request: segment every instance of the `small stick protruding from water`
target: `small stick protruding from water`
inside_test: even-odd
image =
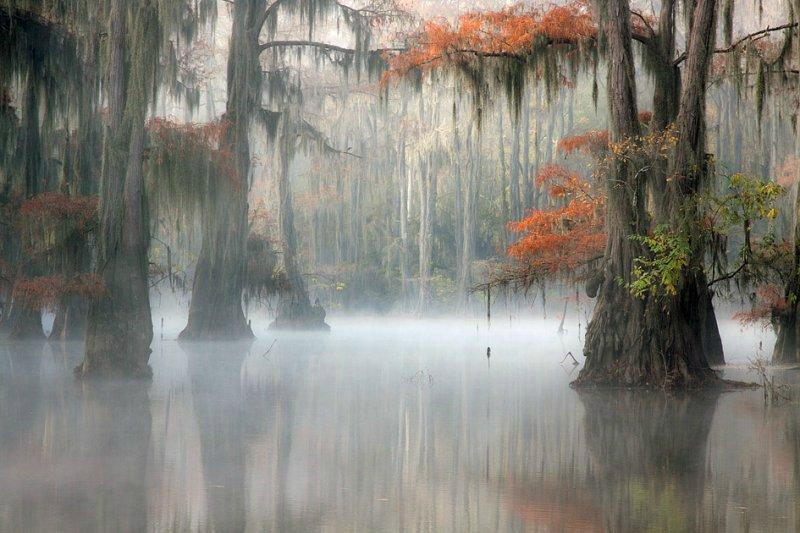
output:
[[[566,334],[566,329],[564,327],[565,318],[567,309],[567,301],[565,297],[564,304],[564,308],[562,314],[561,321],[559,325],[557,333],[562,336],[565,332]]]
[[[161,317],[160,326],[161,326],[160,337],[162,341],[164,337],[164,317]]]
[[[490,328],[491,322],[491,285],[487,284],[486,288],[487,304],[487,328]]]
[[[571,351],[569,351],[562,360],[561,362],[562,364],[566,361],[568,357],[572,359],[573,363],[573,366],[579,365],[579,363],[573,355]]]
[[[266,357],[270,352],[277,341],[277,339],[274,339],[268,349],[262,356],[262,357]]]

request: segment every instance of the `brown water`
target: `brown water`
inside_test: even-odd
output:
[[[336,320],[329,335],[282,335],[269,350],[275,336],[262,330],[256,343],[185,345],[168,340],[156,342],[151,362],[155,374],[152,383],[78,383],[69,373],[80,357],[80,345],[5,345],[0,347],[0,531],[544,531],[800,531],[800,405],[766,408],[758,390],[688,396],[630,392],[576,392],[567,385],[577,372],[570,363],[559,363],[566,352],[581,353],[576,324],[562,337],[555,334],[557,322],[522,322],[495,326],[489,333],[481,322]],[[760,335],[728,324],[724,333],[730,360],[740,364],[756,351]],[[797,382],[797,371],[786,370],[779,379]],[[728,376],[743,377],[744,370],[727,370]]]

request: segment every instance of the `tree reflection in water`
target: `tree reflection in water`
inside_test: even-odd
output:
[[[78,345],[42,344],[0,348],[0,530],[135,531],[376,531],[543,531],[738,530],[794,531],[800,523],[800,412],[797,404],[765,408],[759,391],[737,391],[719,395],[681,396],[626,391],[574,391],[568,387],[570,376],[558,363],[568,347],[535,332],[527,335],[493,330],[491,366],[486,364],[486,342],[475,342],[475,329],[432,327],[406,331],[392,323],[384,327],[358,324],[331,335],[282,334],[269,353],[272,337],[250,343],[185,344],[163,341],[154,346],[152,382],[78,382],[68,373],[83,353]]]

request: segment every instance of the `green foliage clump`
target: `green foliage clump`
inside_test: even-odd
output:
[[[777,217],[778,211],[775,205],[777,200],[785,194],[785,189],[780,185],[774,182],[766,182],[756,177],[740,173],[735,173],[728,178],[728,190],[724,195],[710,199],[717,213],[719,222],[724,226],[734,226],[765,219],[772,220]]]
[[[685,232],[671,230],[667,225],[658,225],[651,235],[635,235],[630,238],[640,243],[647,249],[648,253],[644,256],[635,258],[632,272],[633,280],[627,286],[635,297],[643,298],[648,295],[676,295],[682,271],[688,264],[691,252],[690,240]]]

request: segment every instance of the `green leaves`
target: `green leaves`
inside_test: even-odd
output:
[[[766,182],[756,177],[740,173],[735,173],[728,178],[728,192],[711,201],[716,204],[720,221],[723,226],[739,225],[747,221],[753,222],[762,219],[773,220],[779,215],[775,203],[785,192],[783,187],[774,182]]]
[[[664,295],[671,296],[677,294],[683,268],[689,264],[690,250],[689,238],[685,233],[672,231],[665,225],[658,225],[650,236],[634,235],[629,238],[644,245],[647,250],[647,255],[635,258],[632,273],[633,281],[626,285],[634,296],[641,298],[651,295],[655,296]]]

